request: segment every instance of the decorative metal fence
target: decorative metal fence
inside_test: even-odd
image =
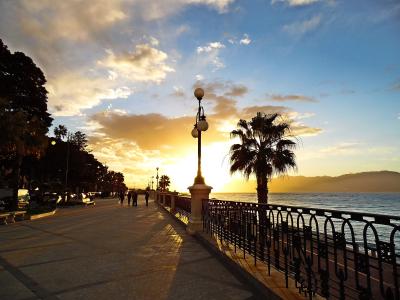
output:
[[[205,231],[233,245],[235,250],[240,248],[244,255],[249,254],[254,257],[254,263],[261,262],[266,264],[269,275],[272,266],[284,273],[287,287],[290,277],[294,279],[297,289],[311,299],[316,294],[331,299],[400,299],[399,285],[400,267],[400,216],[394,216],[300,207],[214,200],[203,200],[203,225]]]
[[[164,199],[164,206],[169,207],[171,207],[171,195],[169,194],[165,194]]]
[[[191,198],[187,197],[177,196],[175,196],[175,208],[176,212],[180,215],[180,217],[186,220],[186,224],[188,222],[191,212]]]

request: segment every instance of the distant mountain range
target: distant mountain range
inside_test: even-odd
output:
[[[347,174],[335,177],[327,176],[310,177],[300,176],[286,176],[277,178],[272,180],[269,185],[269,191],[272,192],[333,192],[400,192],[400,173],[391,171],[376,171],[372,172],[366,172],[350,174]],[[230,186],[225,188],[226,191],[235,192],[255,192],[255,182],[253,181],[239,183],[236,180],[228,185]],[[234,190],[229,187],[235,187]]]

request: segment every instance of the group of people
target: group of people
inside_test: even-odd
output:
[[[120,191],[119,194],[120,203],[122,206],[126,195],[129,207],[131,204],[131,199],[132,201],[132,206],[137,206],[138,204],[138,194],[136,190],[129,191],[129,189],[127,193],[123,192],[125,191]],[[149,195],[149,191],[146,190],[145,194],[145,198],[146,206],[148,206]]]

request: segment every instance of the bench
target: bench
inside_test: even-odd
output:
[[[28,212],[24,211],[16,211],[14,212],[13,213],[14,217],[16,220],[21,221],[25,220],[25,214]]]
[[[25,217],[26,211],[13,211],[15,212],[10,212],[8,215],[8,222],[11,223],[15,223],[16,219],[17,221],[21,221],[25,219]]]
[[[0,215],[0,224],[3,225],[7,225],[8,223],[7,224],[7,220],[9,216],[9,215],[8,213],[4,214],[5,213],[1,214]]]

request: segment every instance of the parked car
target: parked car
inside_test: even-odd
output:
[[[72,204],[94,204],[93,199],[94,199],[93,196],[89,195],[89,192],[88,194],[84,193],[80,193],[78,194],[71,194],[70,199],[68,202]]]
[[[44,203],[55,204],[59,204],[62,200],[62,196],[57,193],[45,192],[43,195],[43,201]]]
[[[29,191],[26,189],[19,189],[18,192],[18,207],[20,208],[24,208],[29,205],[30,198]],[[13,194],[13,190],[9,188],[5,188],[7,189],[0,189],[0,210],[4,210],[6,206],[6,203],[11,199]]]

